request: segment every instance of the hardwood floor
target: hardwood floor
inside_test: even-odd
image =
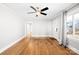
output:
[[[0,54],[3,55],[76,55],[76,53],[75,53],[69,49],[67,47],[66,49],[59,45],[57,41],[53,38],[45,37],[36,37],[38,38],[32,37],[31,39],[25,38],[16,44],[5,51]]]

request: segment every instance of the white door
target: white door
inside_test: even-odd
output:
[[[25,26],[25,36],[31,37],[32,35],[32,23],[27,23]]]

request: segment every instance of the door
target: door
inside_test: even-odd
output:
[[[32,23],[27,23],[25,26],[25,36],[29,37],[28,38],[32,37]]]

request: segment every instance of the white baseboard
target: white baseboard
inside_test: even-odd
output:
[[[62,42],[60,41],[60,39],[55,36],[52,36],[53,37],[59,42],[59,44],[62,44]],[[51,36],[50,36],[51,37]]]
[[[69,48],[76,53],[79,54],[79,50],[69,45],[68,48]]]
[[[48,34],[50,35],[43,35],[45,34],[38,35],[40,34],[36,35],[32,34],[31,36],[36,37],[52,37],[54,35],[52,35]],[[25,35],[28,36],[30,35]]]
[[[21,38],[17,40],[12,43],[1,49],[0,48],[0,53],[1,53],[9,48],[18,42],[22,40],[25,36],[22,36]]]
[[[49,37],[49,35],[32,35],[32,37]]]

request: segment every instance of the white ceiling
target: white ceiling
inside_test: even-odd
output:
[[[32,20],[36,19],[43,20],[49,20],[53,18],[54,16],[55,15],[61,11],[67,8],[68,7],[69,7],[71,6],[76,4],[72,3],[41,3],[43,4],[39,3],[4,3],[4,5],[5,5],[11,9],[15,12],[16,12],[16,14],[20,17],[25,20]],[[27,14],[27,12],[29,12],[34,11],[28,6],[40,7],[41,9],[45,7],[48,7],[50,9],[46,11],[47,15],[48,16],[40,15],[39,17],[35,17],[35,14]]]

